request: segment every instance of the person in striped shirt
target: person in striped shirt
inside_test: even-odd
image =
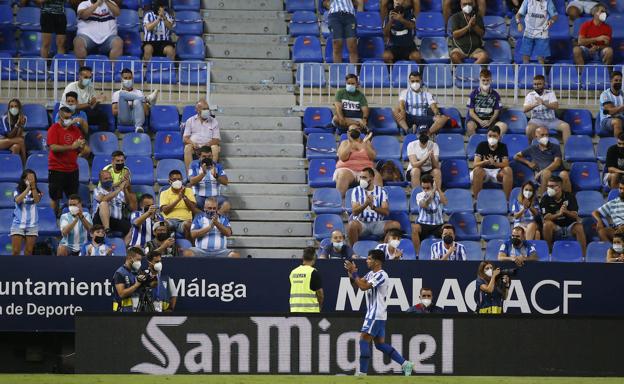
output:
[[[601,131],[611,133],[612,131],[614,137],[619,137],[619,134],[623,132],[624,110],[624,96],[622,92],[622,72],[618,71],[613,71],[611,74],[611,84],[610,88],[603,91],[600,97],[600,123]]]
[[[171,39],[171,32],[175,26],[175,20],[167,11],[165,5],[159,1],[155,1],[152,5],[153,9],[145,13],[143,20],[143,29],[144,33],[143,46],[143,61],[150,61],[153,56],[160,57],[165,56],[171,60],[175,60],[175,46]]]
[[[24,242],[24,255],[32,255],[33,250],[38,234],[38,216],[37,205],[42,197],[42,193],[37,186],[37,178],[35,172],[30,169],[25,169],[22,174],[18,183],[17,189],[13,193],[15,205],[10,233],[13,253],[14,256],[21,254],[22,244]]]
[[[601,241],[612,241],[614,234],[618,233],[619,234],[624,233],[624,176],[620,176],[618,187],[619,189],[619,195],[592,212],[592,215],[596,221],[598,233],[600,237]],[[612,226],[606,227],[603,220],[606,220],[612,224]]]
[[[79,194],[74,194],[69,197],[68,201],[69,211],[61,215],[60,220],[60,226],[62,237],[57,250],[57,256],[78,256],[80,252],[81,246],[87,242],[88,233],[91,229],[92,225],[92,219],[89,211],[83,211],[81,198]]]
[[[74,49],[74,53],[81,65],[88,54],[93,53],[97,53],[108,55],[110,60],[114,60],[123,54],[123,41],[117,34],[117,23],[116,19],[120,14],[120,6],[113,0],[85,0],[78,5],[77,12],[77,34],[73,41]]]
[[[143,194],[140,198],[140,210],[136,211],[131,214],[130,221],[132,225],[131,234],[130,246],[137,246],[144,247],[146,243],[152,240],[153,230],[155,223],[164,221],[164,218],[158,212],[158,207],[154,203],[154,199],[152,195],[148,194]]]
[[[445,224],[442,228],[442,240],[434,243],[431,246],[431,259],[434,260],[463,261],[467,260],[467,256],[465,248],[463,245],[455,241],[455,229],[453,225],[449,224]]]
[[[199,160],[194,160],[188,170],[189,182],[189,186],[193,188],[198,208],[204,207],[206,197],[217,197],[219,208],[219,214],[227,216],[230,209],[230,204],[222,194],[221,186],[228,186],[228,177],[221,164],[217,162],[213,162],[212,155],[212,150],[210,146],[205,145],[199,148]]]
[[[91,229],[91,239],[92,239],[90,243],[85,243],[81,248],[79,256],[109,256],[113,255],[113,250],[111,246],[107,243],[106,232],[104,227],[100,224],[94,224]]]
[[[102,170],[99,175],[100,183],[96,188],[94,192],[94,198],[97,203],[93,221],[94,224],[103,224],[106,234],[111,231],[121,232],[127,244],[129,240],[130,228],[130,223],[128,219],[123,217],[123,210],[124,204],[129,204],[130,199],[124,192],[129,182],[128,179],[123,179],[117,187],[113,187],[113,179],[110,171]]]
[[[352,213],[347,228],[349,239],[351,245],[355,244],[358,240],[360,236],[364,237],[370,235],[380,237],[387,231],[391,229],[400,229],[400,224],[396,221],[384,219],[389,213],[389,207],[387,194],[383,187],[374,185],[373,181],[375,174],[373,168],[365,168],[361,173],[359,181],[359,186],[353,189],[351,198],[352,208]]]
[[[416,201],[419,207],[419,214],[415,224],[412,225],[412,241],[416,252],[419,252],[421,240],[430,236],[439,237],[443,224],[443,205],[448,203],[447,199],[440,186],[436,184],[432,175],[427,174],[422,176],[421,181],[421,185],[422,191],[416,195]]]
[[[423,89],[422,77],[419,72],[413,71],[408,75],[409,84],[409,88],[401,91],[399,95],[399,104],[393,111],[396,122],[406,133],[411,129],[414,134],[416,128],[424,124],[428,129],[427,133],[432,134],[436,133],[447,124],[449,118],[441,113],[434,98],[431,93]]]
[[[403,255],[403,251],[399,247],[402,236],[402,231],[395,229],[390,229],[386,234],[384,243],[378,244],[375,249],[378,249],[383,251],[387,260],[400,260]]]
[[[328,25],[332,34],[333,60],[334,63],[342,63],[343,40],[346,40],[350,63],[355,64],[359,62],[357,43],[357,23],[355,15],[356,12],[355,7],[357,0],[327,0],[330,1],[328,15]]]
[[[194,256],[207,257],[221,257],[240,258],[240,253],[227,249],[227,237],[232,236],[232,230],[228,218],[224,216],[219,215],[217,211],[217,200],[213,197],[205,199],[204,212],[196,215],[193,221],[191,229],[191,236],[195,242],[195,247],[190,248]]]

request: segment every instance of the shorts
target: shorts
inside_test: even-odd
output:
[[[555,224],[555,226],[554,237],[559,238],[567,238],[571,236],[573,227],[577,224],[580,224],[576,222],[571,224],[566,227],[560,227],[559,225]]]
[[[68,197],[73,194],[77,194],[79,186],[79,170],[71,172],[64,172],[53,170],[49,170],[49,190],[50,198],[54,200],[58,200],[62,199],[64,194]]]
[[[366,333],[370,335],[374,338],[381,338],[385,337],[385,326],[386,320],[373,320],[365,319],[362,327],[360,331]]]
[[[184,220],[176,219],[166,219],[166,221],[169,227],[169,229],[174,231],[179,234],[184,234],[184,225],[185,221]]]
[[[549,39],[539,38],[531,38],[526,36],[522,38],[522,43],[519,52],[524,56],[536,56],[542,58],[546,58],[551,56],[549,41]]]
[[[566,12],[567,14],[569,8],[574,7],[578,9],[583,13],[588,15],[592,13],[591,12],[592,8],[598,4],[596,1],[595,1],[594,1],[572,0],[574,1],[569,2],[566,8]]]
[[[469,115],[466,119],[466,124],[471,121],[475,123],[477,127],[476,129],[479,130],[483,130],[487,131],[487,128],[480,125],[477,121],[473,120]],[[500,123],[500,120],[497,120],[493,122],[493,125],[496,125]],[[490,119],[481,117],[482,120],[488,121]]]
[[[406,181],[411,182],[411,170],[415,168],[410,168],[408,172],[407,170],[405,177],[406,177]],[[431,174],[433,170],[433,168],[428,169],[430,170],[424,171],[423,171],[421,167],[421,177],[425,175]]]
[[[41,32],[44,33],[54,34],[61,35],[66,35],[66,28],[67,20],[65,14],[59,14],[43,13],[43,11],[40,15],[40,20]]]
[[[561,131],[560,126],[564,121],[558,119],[548,120],[536,118],[531,118],[528,122],[528,124],[532,124],[537,126],[538,127],[544,127],[548,129],[550,131]]]
[[[360,221],[362,228],[362,232],[360,233],[360,237],[372,236],[376,236],[380,237],[384,235],[384,230],[386,221],[378,221],[364,222]]]
[[[354,184],[359,181],[358,180],[358,179],[361,173],[360,171],[355,171],[345,167],[340,167],[342,168],[337,168],[334,172],[332,179],[334,181],[338,180],[337,179],[337,172],[340,170],[346,170],[350,171],[353,176],[354,180],[353,184]]]
[[[483,168],[485,172],[485,177],[483,182],[485,183],[490,182],[501,184],[502,182],[497,180],[497,175],[499,174],[500,170],[501,169],[495,168]],[[473,171],[470,172],[470,178],[472,184],[473,178]]]
[[[165,41],[144,41],[142,47],[143,53],[146,45],[151,45],[153,49],[153,51],[152,56],[157,57],[161,57],[166,56],[164,52],[165,47],[170,46],[174,48],[175,48],[175,46],[173,42],[167,40]]]
[[[393,56],[395,62],[398,61],[405,61],[409,60],[409,57],[412,52],[417,51],[417,48],[413,40],[410,45],[402,46],[391,46],[386,49],[391,52]]]
[[[118,219],[110,217],[109,220],[109,229],[114,232],[120,232],[124,236],[130,231],[131,227],[129,220],[122,219]],[[93,214],[93,224],[102,224],[101,218],[99,214],[99,209]]]
[[[477,54],[484,53],[485,51],[482,47],[477,47],[468,52],[464,52],[461,48],[455,47],[453,47],[450,53],[451,55],[455,52],[459,52],[462,56],[467,57],[473,57]]]
[[[585,46],[580,46],[580,48],[582,52],[583,58],[585,62],[592,61],[601,62],[604,55],[605,50],[606,46],[597,50],[592,53],[591,53],[589,48]]]
[[[605,118],[600,121],[600,125],[602,132],[606,131],[612,133],[613,133],[613,117],[608,117],[610,118]],[[614,118],[617,118],[624,121],[624,117],[618,115],[618,116]]]
[[[432,236],[438,238],[442,237],[441,236],[442,228],[443,224],[435,225],[424,224],[418,223],[420,225],[421,229],[420,236],[419,234],[420,239],[423,239],[428,238]]]
[[[10,234],[11,236],[15,235],[26,236],[38,236],[38,226],[31,227],[25,228],[21,228],[13,226],[12,226],[10,230]]]
[[[418,127],[422,125],[426,125],[428,129],[429,128],[433,125],[434,121],[434,120],[433,116],[415,116],[408,114],[406,114],[406,122],[409,128],[415,125]]]
[[[117,39],[121,40],[120,36],[114,35],[109,36],[103,43],[99,44],[95,43],[91,38],[86,35],[82,34],[77,34],[76,39],[81,38],[85,43],[86,49],[89,54],[96,52],[100,54],[108,55],[112,48],[113,41]]]
[[[194,256],[201,257],[228,257],[231,251],[229,249],[213,250],[207,250],[196,247],[192,247],[188,250],[192,251]]]
[[[356,38],[357,22],[354,14],[344,12],[336,12],[328,14],[328,24],[329,28],[332,33],[332,38],[336,40],[337,39],[343,39]]]

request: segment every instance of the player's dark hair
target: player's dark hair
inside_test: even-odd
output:
[[[617,238],[623,241],[624,241],[624,234],[620,233],[617,233],[613,235],[613,239]]]
[[[140,247],[132,246],[134,247],[129,247],[127,250],[127,257],[129,258],[134,256],[137,255],[141,256],[141,258],[145,257],[145,253],[143,249]]]
[[[425,291],[430,291],[432,294],[433,296],[433,292],[434,293],[432,288],[427,287],[423,287],[420,289],[420,293],[422,296],[422,292]]]
[[[79,68],[79,73],[81,73],[85,71],[92,72],[92,68],[88,66],[83,66]]]
[[[369,256],[374,260],[376,260],[383,264],[385,261],[385,255],[383,251],[379,249],[373,249],[368,252],[368,256]]]
[[[492,74],[490,70],[488,69],[482,69],[479,74],[479,77],[490,78],[492,77]]]
[[[120,156],[124,156],[122,157],[126,158],[126,156],[124,152],[120,150],[116,150],[112,152],[111,157],[112,158],[113,158]]]
[[[441,229],[441,231],[444,231],[445,229],[449,229],[453,231],[454,234],[455,232],[455,227],[451,224],[444,224]]]
[[[422,78],[421,74],[419,74],[421,73],[417,71],[413,71],[409,74],[408,78],[413,76],[414,77]]]
[[[312,261],[315,259],[316,255],[316,249],[313,247],[307,247],[303,249],[303,260],[306,261]]]
[[[94,233],[99,230],[105,230],[104,226],[100,224],[94,224],[91,229],[91,233]]]

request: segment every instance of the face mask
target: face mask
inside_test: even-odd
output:
[[[104,242],[104,236],[94,236],[93,238],[95,243],[98,244],[103,244]]]
[[[81,83],[83,87],[88,87],[91,83],[91,79],[83,79],[82,78]]]
[[[137,260],[132,263],[132,268],[134,271],[138,271],[141,267],[141,261],[139,260]]]
[[[125,79],[123,80],[122,81],[122,86],[127,89],[128,89],[132,88],[133,84],[133,80],[131,79]]]
[[[400,244],[400,240],[394,239],[392,241],[391,239],[388,243],[389,246],[396,249],[399,245]]]
[[[355,140],[359,138],[361,134],[360,133],[359,131],[354,129],[355,130],[351,130],[349,134],[351,138]]]
[[[604,12],[603,12],[599,14],[599,19],[601,22],[605,22],[607,18],[607,14]]]
[[[206,216],[209,216],[207,217],[212,218],[216,213],[215,211],[206,209],[204,212],[205,212]]]
[[[613,250],[618,253],[622,253],[623,249],[624,251],[624,246],[620,244],[614,244],[613,246]]]
[[[13,107],[9,109],[10,114],[13,116],[17,116],[19,113],[19,109],[17,107]]]
[[[487,139],[489,146],[493,146],[497,145],[498,141],[498,139],[497,138],[489,137]]]
[[[333,242],[332,244],[335,249],[342,249],[344,242]]]
[[[122,171],[124,169],[125,165],[125,163],[117,163],[119,164],[115,164],[115,170],[118,171]]]
[[[465,5],[462,7],[462,11],[466,14],[470,14],[471,13],[473,9],[472,5]]]
[[[549,138],[547,137],[541,137],[538,141],[540,145],[546,146],[549,142]]]
[[[168,236],[169,237],[167,233],[166,232],[164,233],[158,233],[156,236],[157,239],[162,242],[163,241],[167,240]]]
[[[111,179],[110,181],[106,181],[101,183],[102,188],[106,189],[107,190],[111,189],[113,185],[113,181]]]
[[[65,105],[65,107],[67,107],[72,113],[75,112],[76,106],[74,105]]]
[[[66,127],[68,127],[72,125],[72,123],[73,119],[63,119],[62,121],[62,125]]]
[[[423,144],[426,144],[428,142],[429,138],[429,136],[425,133],[421,133],[419,137],[419,141]]]
[[[454,240],[453,236],[449,235],[447,235],[443,237],[443,239],[444,243],[448,245],[452,244]]]
[[[177,190],[178,189],[182,188],[182,181],[180,180],[176,180],[171,183],[172,188]]]
[[[522,240],[518,238],[512,238],[511,241],[512,245],[517,248],[522,244]]]
[[[620,83],[614,83],[612,87],[613,89],[614,90],[618,92],[621,90],[622,86],[622,84]]]
[[[348,93],[354,93],[356,90],[356,86],[351,84],[347,84],[345,88]]]
[[[483,272],[489,277],[491,277],[493,273],[492,269],[487,269]]]
[[[484,92],[488,92],[490,88],[491,84],[490,83],[486,83],[482,82],[480,84],[481,88]]]
[[[410,85],[411,89],[415,92],[416,92],[420,89],[421,85],[420,82],[412,82]]]
[[[428,307],[431,305],[432,301],[431,299],[421,299],[421,302],[423,306]]]
[[[547,188],[547,195],[550,197],[554,197],[556,194],[556,190],[553,188]]]
[[[75,216],[80,210],[80,208],[76,206],[69,206],[69,210],[70,214]]]
[[[369,184],[370,183],[366,180],[362,179],[360,179],[359,184],[361,188],[366,189],[368,188]]]
[[[530,199],[533,195],[533,191],[529,190],[525,190],[523,191],[523,195],[526,199]]]
[[[153,265],[153,269],[158,273],[160,273],[162,270],[162,263],[160,262],[158,262]]]
[[[203,111],[202,109],[200,114],[202,119],[207,119],[211,117],[211,113],[209,109],[204,109]]]

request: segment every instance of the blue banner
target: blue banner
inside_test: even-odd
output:
[[[0,272],[0,330],[13,331],[74,331],[74,313],[112,311],[112,277],[115,270],[124,263],[124,258],[116,257],[3,257]],[[172,277],[178,289],[178,304],[175,312],[195,312],[284,313],[288,311],[289,284],[289,271],[300,264],[299,260],[255,259],[210,259],[181,258],[163,260],[163,273]],[[541,263],[535,262],[520,268],[512,283],[505,306],[508,312],[540,315],[588,315],[593,316],[624,315],[624,264],[574,263]],[[420,288],[424,286],[434,289],[435,303],[450,313],[471,313],[475,307],[476,273],[479,262],[399,261],[386,263],[384,268],[390,276],[389,312],[403,311],[417,303]],[[340,260],[319,260],[316,265],[322,277],[326,300],[322,312],[359,311],[365,308],[364,292],[353,290]],[[366,264],[361,260],[357,262],[361,274],[366,271]]]

